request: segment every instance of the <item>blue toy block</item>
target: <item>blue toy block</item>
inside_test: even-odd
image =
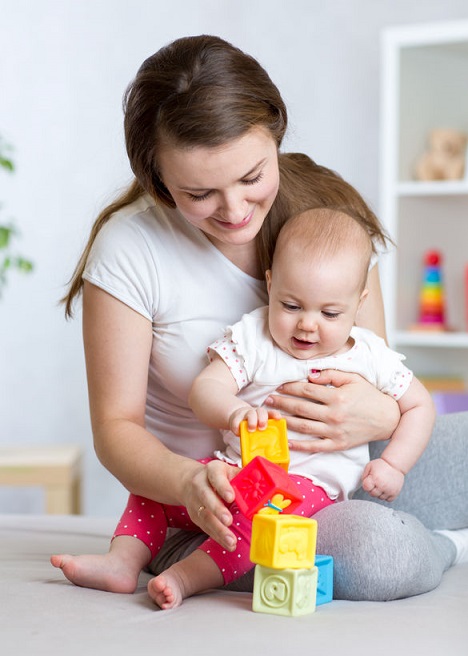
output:
[[[333,557],[328,555],[316,555],[315,560],[315,565],[318,570],[318,577],[317,588],[316,605],[318,606],[332,601],[333,597]]]
[[[316,602],[316,592],[318,571],[316,567],[305,569],[276,569],[265,567],[257,564],[255,568],[252,610],[257,612],[288,616],[301,616],[315,612]]]

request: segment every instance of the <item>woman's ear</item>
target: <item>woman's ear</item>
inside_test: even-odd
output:
[[[265,277],[267,285],[267,289],[269,295],[270,294],[271,284],[271,278],[272,278],[270,269],[268,269],[265,273]]]

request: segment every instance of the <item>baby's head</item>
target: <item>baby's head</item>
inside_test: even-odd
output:
[[[358,310],[367,294],[366,284],[372,249],[371,238],[359,221],[343,211],[329,208],[318,208],[303,212],[286,222],[280,232],[273,257],[272,268],[267,273],[267,281],[270,298],[269,323],[273,339],[283,350],[300,359],[307,359],[336,353],[347,347],[350,329],[354,324]]]
[[[370,236],[363,226],[352,215],[340,210],[325,207],[308,210],[290,219],[282,228],[278,237],[274,253],[272,267],[285,259],[289,260],[296,259],[303,261],[304,265],[311,267],[315,270],[323,264],[333,261],[335,265],[335,277],[342,276],[347,278],[352,275],[361,293],[365,287],[370,261],[372,254],[372,241]],[[344,268],[353,262],[353,269]]]

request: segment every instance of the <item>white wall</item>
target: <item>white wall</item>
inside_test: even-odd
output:
[[[0,0],[0,133],[15,146],[16,174],[10,177],[0,172],[1,219],[15,216],[22,231],[21,251],[35,260],[35,273],[27,278],[14,275],[0,304],[0,444],[79,442],[86,448],[85,512],[96,515],[118,515],[126,494],[98,463],[92,449],[79,318],[68,324],[57,304],[96,213],[130,177],[123,147],[121,101],[123,91],[144,58],[172,39],[188,34],[211,33],[221,35],[260,59],[282,91],[290,111],[291,126],[285,149],[301,150],[344,175],[377,207],[379,92],[379,32],[388,25],[468,18],[467,0],[331,0],[137,0]],[[37,491],[4,489],[0,489],[0,512],[40,512],[42,505]]]

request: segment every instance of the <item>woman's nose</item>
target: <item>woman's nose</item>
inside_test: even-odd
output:
[[[229,194],[224,194],[222,200],[220,210],[222,218],[227,221],[234,224],[239,223],[245,218],[248,212],[248,204],[244,197],[235,193],[231,193]]]

